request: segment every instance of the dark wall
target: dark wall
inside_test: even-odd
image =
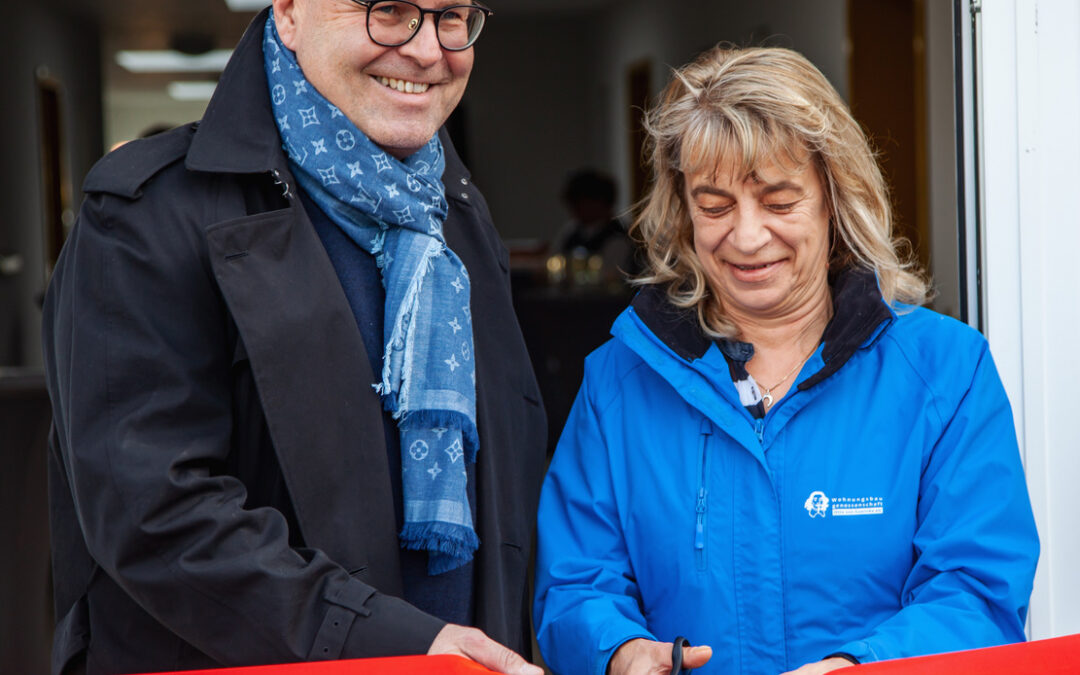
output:
[[[46,188],[42,175],[42,112],[38,94],[38,77],[56,84],[59,101],[60,194],[68,223],[79,203],[81,181],[90,167],[102,154],[102,111],[100,38],[95,22],[55,0],[35,3],[21,3],[0,22],[0,42],[4,51],[4,67],[0,69],[0,90],[5,100],[0,110],[0,182],[5,197],[0,202],[0,256],[18,256],[22,262],[21,271],[5,275],[0,264],[0,366],[40,366],[40,312],[38,304],[46,283]]]
[[[60,171],[54,192],[53,224],[70,222],[81,198],[80,184],[89,168],[102,155],[102,111],[100,37],[95,21],[61,5],[62,0],[46,0],[36,3],[17,3],[0,24],[0,93],[0,182],[4,196],[0,203],[0,255],[8,261],[0,260],[0,539],[10,548],[0,564],[0,673],[48,673],[53,620],[51,611],[46,477],[46,441],[50,412],[40,370],[40,299],[47,281],[46,206],[47,185],[42,170],[43,110],[39,96],[39,78],[54,85],[56,121],[53,137]],[[22,264],[12,264],[14,255]]]
[[[47,508],[46,443],[51,413],[43,378],[39,375],[6,375],[0,377],[0,539],[8,548],[8,554],[0,556],[0,673],[47,673],[53,626]]]

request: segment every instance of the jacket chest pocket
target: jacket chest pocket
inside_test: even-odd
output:
[[[769,488],[758,484],[760,468],[748,453],[710,420],[704,418],[700,423],[693,447],[692,474],[692,493],[693,507],[681,529],[685,532],[689,527],[692,537],[686,540],[678,557],[692,563],[686,566],[705,585],[715,584],[719,580],[729,580],[733,572],[732,560],[739,524],[739,511],[746,506],[739,502],[741,493],[746,500],[746,489],[751,483],[755,489]]]
[[[700,574],[708,570],[708,539],[707,535],[709,496],[710,440],[712,433],[712,423],[707,419],[702,419],[699,437],[697,460],[698,464],[693,549],[695,568]]]

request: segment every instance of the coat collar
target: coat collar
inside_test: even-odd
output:
[[[270,105],[268,86],[263,64],[262,35],[270,11],[268,7],[257,15],[245,32],[227,65],[191,144],[186,161],[187,168],[197,171],[228,173],[262,173],[285,167],[286,162]]]

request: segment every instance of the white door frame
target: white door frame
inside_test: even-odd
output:
[[[978,63],[981,177],[980,235],[982,242],[983,324],[1012,405],[1042,547],[1031,605],[1029,629],[1033,639],[1080,632],[1080,4],[1073,0],[973,0],[980,15],[981,48]]]

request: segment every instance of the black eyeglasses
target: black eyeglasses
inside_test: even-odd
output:
[[[352,0],[357,4],[367,7],[366,27],[371,40],[380,46],[395,47],[408,43],[419,31],[427,14],[434,15],[436,23],[436,34],[441,48],[451,51],[462,51],[472,46],[478,37],[488,16],[493,14],[492,10],[477,4],[454,5],[438,9],[426,9],[406,0]]]

